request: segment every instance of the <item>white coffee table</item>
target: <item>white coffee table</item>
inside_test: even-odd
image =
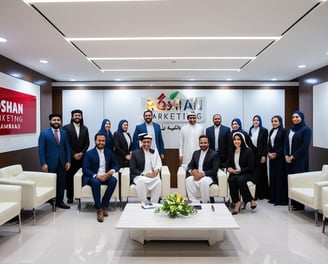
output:
[[[197,211],[197,214],[187,217],[181,217],[171,218],[163,214],[159,214],[154,212],[155,209],[145,209],[141,208],[141,204],[135,204],[129,203],[126,206],[116,226],[117,229],[125,229],[129,231],[132,239],[144,244],[144,241],[153,240],[208,240],[209,245],[213,245],[219,241],[223,240],[223,235],[225,230],[234,229],[239,229],[240,227],[224,204],[206,204],[202,205],[202,209]]]

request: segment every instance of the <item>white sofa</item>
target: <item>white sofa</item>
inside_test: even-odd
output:
[[[323,165],[322,170],[320,171],[314,171],[301,173],[289,174],[288,177],[288,188],[289,210],[292,210],[291,200],[294,200],[311,208],[315,210],[315,224],[318,225],[318,212],[322,210],[322,187],[328,186],[328,165]]]
[[[227,197],[229,197],[228,186],[227,180],[228,176],[225,172],[220,169],[219,168],[217,175],[219,185],[217,184],[212,184],[210,187],[210,197],[220,197],[224,199],[224,202]],[[186,197],[187,196],[186,191],[186,182],[185,184],[186,176],[186,171],[183,167],[179,167],[177,174],[177,192],[184,197]],[[200,197],[200,193],[199,192],[197,196],[197,193],[196,196]]]
[[[78,202],[78,210],[81,211],[81,199],[86,198],[93,198],[92,191],[91,187],[88,185],[82,186],[82,178],[83,174],[82,169],[82,168],[78,170],[74,176],[74,197]],[[113,176],[117,178],[117,184],[115,189],[112,195],[111,199],[115,199],[117,202],[119,199],[119,184],[118,173],[115,173]],[[102,184],[101,189],[101,197],[103,196],[107,188],[107,186]]]
[[[322,202],[323,218],[323,227],[322,232],[325,233],[325,225],[327,220],[328,222],[328,187],[323,187],[322,190]]]
[[[229,187],[228,182],[229,173],[226,172],[220,169],[219,169],[217,174],[218,180],[219,185],[213,183],[210,187],[210,198],[219,197],[223,198],[224,202],[226,202],[226,198],[230,199]],[[178,193],[185,197],[187,196],[186,191],[185,183],[186,177],[186,172],[184,168],[183,167],[179,167],[177,174],[178,179],[177,180],[177,189]],[[255,192],[256,186],[252,181],[248,181],[247,183],[250,191],[253,197],[255,196]],[[198,195],[200,198],[200,193]]]
[[[121,202],[122,202],[126,199],[127,203],[129,197],[138,197],[136,189],[135,184],[130,184],[130,170],[128,167],[123,169],[121,177]],[[161,167],[160,175],[162,183],[161,197],[162,199],[169,195],[170,193],[170,172],[168,167],[166,166]]]
[[[0,184],[16,185],[20,185],[22,188],[22,194],[21,205],[22,209],[33,209],[33,224],[35,224],[35,211],[37,207],[45,203],[50,200],[54,201],[53,202],[53,211],[55,211],[56,184],[56,173],[51,173],[28,171],[23,171],[22,165],[18,164],[9,166],[0,169]]]
[[[18,216],[19,233],[21,230],[21,219],[20,215],[21,209],[21,198],[22,190],[21,186],[9,185],[4,185],[0,184],[0,225],[2,225],[13,218],[17,216]]]

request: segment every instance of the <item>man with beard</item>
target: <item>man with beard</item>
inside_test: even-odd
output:
[[[198,149],[199,149],[199,136],[204,135],[204,131],[203,127],[199,124],[197,124],[197,120],[196,113],[193,111],[187,114],[188,124],[184,125],[181,130],[180,132],[179,143],[179,161],[181,166],[185,169],[186,169],[187,165],[190,161],[194,151]]]
[[[98,133],[95,136],[95,147],[92,149],[86,152],[83,162],[83,169],[82,186],[87,185],[91,186],[93,197],[97,211],[97,222],[104,222],[104,217],[108,217],[108,208],[110,199],[114,191],[117,184],[117,179],[112,175],[119,170],[119,166],[112,152],[107,148],[105,148],[106,138],[104,134]],[[107,185],[107,188],[102,199],[101,198],[101,185]]]
[[[213,117],[213,126],[208,127],[206,130],[206,136],[208,137],[209,141],[209,148],[219,153],[220,163],[220,167],[223,168],[224,164],[227,162],[228,156],[229,143],[231,139],[230,138],[230,128],[226,126],[222,125],[222,118],[220,114],[214,114]]]
[[[146,133],[152,135],[152,139],[153,137],[151,148],[153,149],[157,149],[157,150],[160,155],[161,159],[164,159],[164,143],[161,131],[160,125],[156,123],[152,122],[153,118],[153,114],[151,110],[146,110],[143,115],[145,122],[136,126],[133,137],[133,150],[135,150],[139,148],[139,135],[142,134]]]
[[[161,187],[160,170],[162,166],[161,159],[157,150],[155,149],[151,149],[152,141],[152,135],[145,133],[139,135],[139,139],[141,143],[141,148],[133,151],[131,156],[130,165],[130,177],[131,183],[135,183],[138,196],[141,202],[148,202],[147,194],[150,192],[150,198],[152,203],[158,203],[161,191]]]
[[[88,148],[90,143],[89,138],[89,134],[88,129],[83,123],[83,115],[81,110],[77,109],[71,112],[71,122],[63,127],[67,134],[70,145],[71,155],[71,165],[70,169],[66,172],[66,187],[67,203],[73,203],[74,189],[74,184],[73,179],[76,172],[82,167],[83,157]]]
[[[42,168],[42,171],[46,172],[57,173],[56,188],[56,206],[63,209],[69,209],[71,206],[66,205],[63,200],[64,198],[66,171],[70,169],[71,156],[70,152],[70,148],[67,135],[64,130],[60,129],[62,116],[61,114],[54,113],[49,115],[50,127],[48,129],[41,131],[38,142],[39,157]]]
[[[202,203],[207,203],[210,201],[209,192],[210,185],[213,183],[218,184],[217,177],[217,173],[219,166],[219,160],[217,152],[209,148],[209,141],[206,135],[201,135],[199,138],[199,144],[200,150],[196,150],[193,154],[187,170],[188,172],[186,180],[186,189],[189,200],[193,203],[199,203],[199,202],[196,196],[197,193],[200,193]]]

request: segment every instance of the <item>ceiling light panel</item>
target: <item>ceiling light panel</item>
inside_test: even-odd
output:
[[[161,41],[98,41],[92,42],[85,41],[79,42],[73,42],[84,54],[88,54],[88,57],[168,57],[235,57],[254,56],[264,48],[271,43],[271,40],[211,40],[165,40]]]

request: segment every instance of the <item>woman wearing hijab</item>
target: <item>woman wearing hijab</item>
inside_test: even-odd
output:
[[[104,134],[106,138],[105,148],[107,148],[113,151],[113,137],[112,133],[110,129],[111,127],[111,123],[109,119],[104,119],[102,122],[100,129],[98,132]]]
[[[228,182],[229,186],[230,194],[234,207],[232,214],[237,214],[240,210],[242,204],[240,199],[240,195],[242,196],[245,206],[249,201],[251,204],[251,208],[255,209],[257,205],[249,190],[247,183],[249,181],[254,181],[254,157],[253,152],[247,145],[243,133],[239,132],[235,132],[232,137],[233,143],[233,147],[230,151],[229,156],[227,171],[229,174]]]
[[[310,128],[305,124],[304,115],[301,111],[295,111],[292,115],[292,121],[293,125],[291,127],[287,132],[285,143],[284,152],[286,164],[287,174],[306,172],[309,170],[309,148],[311,140],[312,132]],[[304,210],[304,205],[292,200],[293,210]]]
[[[287,205],[288,201],[288,187],[286,170],[285,165],[284,149],[284,145],[286,134],[286,130],[283,125],[283,121],[281,116],[276,115],[271,118],[272,128],[269,133],[268,150],[269,166],[270,188],[270,194],[269,203],[276,205]]]
[[[243,134],[246,141],[246,143],[250,148],[252,145],[252,144],[249,136],[247,132],[242,129],[242,123],[240,119],[239,118],[235,118],[231,121],[231,125],[230,140],[229,145],[228,145],[230,150],[232,149],[233,145],[233,137],[232,137],[235,132],[239,132]]]
[[[252,144],[252,149],[254,154],[255,164],[255,178],[256,188],[255,197],[261,200],[269,198],[269,192],[266,157],[267,159],[268,130],[262,126],[262,121],[260,115],[255,115],[253,118],[253,124],[249,130],[249,134]]]
[[[121,120],[119,123],[117,131],[114,133],[113,137],[113,141],[114,151],[115,157],[118,162],[120,166],[120,168],[129,167],[130,157],[131,159],[132,143],[131,136],[128,131],[128,121],[126,120]]]

